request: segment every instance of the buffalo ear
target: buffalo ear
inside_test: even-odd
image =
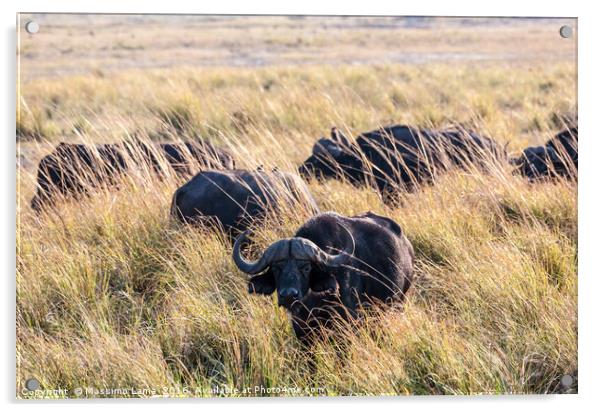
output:
[[[320,271],[313,270],[310,276],[309,283],[309,288],[316,292],[321,292],[325,291],[334,292],[337,290],[338,286],[335,276],[331,274],[327,274]]]
[[[258,294],[269,295],[274,292],[275,288],[275,284],[274,277],[272,273],[271,268],[263,274],[254,276],[249,279],[248,286],[248,292]]]
[[[331,130],[331,139],[336,142],[346,147],[350,147],[351,143],[350,139],[346,137],[344,133],[340,131],[337,127],[332,127]]]

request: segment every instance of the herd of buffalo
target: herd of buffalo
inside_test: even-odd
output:
[[[304,180],[338,178],[356,185],[368,185],[375,188],[387,203],[405,190],[415,190],[425,184],[432,184],[437,175],[451,168],[488,170],[493,165],[509,162],[517,173],[532,181],[554,178],[576,179],[578,164],[578,127],[567,128],[541,146],[527,148],[517,157],[509,158],[505,149],[492,139],[459,129],[431,130],[395,125],[362,134],[352,141],[336,128],[332,128],[330,138],[321,138],[314,145],[311,156],[300,166],[297,174],[259,169],[253,171],[236,169],[233,156],[225,150],[203,141],[168,144],[154,144],[138,141],[94,146],[62,143],[40,161],[37,176],[37,192],[30,204],[36,212],[51,209],[59,198],[85,196],[93,188],[118,185],[119,178],[135,168],[144,167],[160,176],[168,170],[182,177],[195,176],[173,193],[171,216],[180,222],[217,226],[223,229],[234,243],[233,258],[237,267],[248,276],[249,293],[269,295],[276,291],[279,304],[290,312],[295,333],[302,342],[310,342],[316,331],[322,330],[334,319],[354,319],[360,308],[383,303],[401,302],[412,281],[414,250],[399,225],[389,218],[369,212],[349,218],[332,212],[321,213]],[[250,226],[285,207],[302,207],[313,215],[291,238],[278,240],[269,246],[256,261],[249,261],[240,252],[248,243],[247,237]]]

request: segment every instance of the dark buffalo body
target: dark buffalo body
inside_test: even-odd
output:
[[[205,142],[177,144],[163,144],[153,145],[137,141],[133,143],[104,144],[92,145],[60,143],[55,150],[40,161],[37,174],[38,191],[31,202],[32,208],[37,211],[54,204],[58,196],[76,198],[87,193],[93,188],[114,186],[118,182],[118,177],[125,174],[130,170],[145,165],[156,172],[165,172],[162,165],[169,167],[178,175],[185,176],[195,173],[203,167],[220,168],[234,168],[234,162],[230,154]]]
[[[146,143],[139,143],[130,150],[134,153],[133,158],[138,153],[142,153],[145,161],[151,165],[157,172],[161,172],[161,158],[165,159],[169,167],[178,175],[182,176],[193,175],[200,170],[215,169],[235,169],[235,164],[234,159],[230,153],[222,149],[203,141],[193,143],[187,142],[182,144],[166,143],[155,145],[150,145]]]
[[[216,224],[231,234],[235,234],[245,229],[254,221],[264,218],[268,211],[274,211],[286,204],[303,207],[316,214],[319,210],[305,183],[297,175],[276,171],[271,172],[238,170],[229,170],[225,171],[204,171],[199,173],[176,191],[173,197],[171,211],[172,216],[183,222],[190,223],[198,222]]]
[[[512,160],[512,163],[517,166],[517,172],[531,180],[553,177],[559,177],[574,178],[577,176],[578,164],[578,128],[574,127],[563,131],[559,133],[549,140],[542,146],[530,147],[524,150],[520,157]]]
[[[299,170],[302,175],[320,178],[344,177],[354,184],[375,184],[381,193],[388,193],[400,187],[411,189],[422,183],[431,181],[438,171],[453,166],[463,167],[472,163],[485,168],[489,162],[506,157],[504,149],[491,139],[463,130],[452,130],[436,131],[425,129],[419,129],[402,125],[397,125],[383,128],[359,135],[353,145],[337,128],[332,129],[330,139],[322,138],[314,146],[311,157],[306,160]]]
[[[343,320],[357,317],[359,308],[378,303],[402,302],[412,282],[414,254],[412,246],[397,223],[390,219],[370,212],[352,217],[344,217],[331,211],[313,217],[298,230],[293,238],[280,240],[274,243],[254,262],[248,262],[240,254],[240,245],[245,239],[244,235],[240,236],[235,244],[233,256],[238,268],[251,275],[249,282],[249,292],[268,295],[276,291],[278,295],[278,302],[290,312],[295,332],[298,338],[305,342],[310,342],[316,332],[327,327],[334,317]]]
[[[58,195],[65,197],[77,197],[87,193],[90,188],[102,185],[114,185],[117,179],[127,168],[125,153],[119,146],[107,144],[92,146],[80,144],[74,144],[60,143],[52,153],[42,158],[38,166],[37,181],[38,187],[37,192],[31,202],[32,208],[37,211],[52,205]]]

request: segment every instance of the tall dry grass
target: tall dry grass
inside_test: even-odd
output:
[[[532,184],[511,173],[510,166],[497,166],[489,172],[455,170],[438,176],[434,184],[404,195],[399,205],[386,207],[374,191],[334,181],[309,186],[321,209],[351,215],[369,210],[389,216],[400,224],[416,250],[416,278],[405,306],[368,314],[362,322],[341,326],[341,339],[321,342],[310,352],[295,339],[286,313],[272,297],[248,296],[244,277],[234,268],[228,242],[221,233],[180,226],[169,220],[170,197],[181,182],[173,176],[161,180],[148,173],[126,178],[119,189],[99,189],[87,199],[64,202],[51,213],[36,215],[27,207],[34,190],[35,161],[59,140],[96,142],[117,141],[134,134],[155,140],[203,136],[233,152],[240,167],[254,168],[261,164],[292,172],[309,154],[314,141],[334,124],[351,135],[393,122],[442,127],[453,121],[509,144],[510,151],[549,138],[567,113],[575,110],[574,72],[571,66],[560,64],[509,70],[500,67],[438,66],[321,67],[212,70],[179,69],[126,72],[109,77],[90,76],[29,82],[23,90],[19,121],[24,130],[58,130],[58,134],[32,138],[23,134],[18,147],[23,160],[19,175],[17,294],[18,396],[35,397],[22,391],[24,381],[33,375],[44,388],[138,388],[179,396],[208,396],[217,388],[237,396],[282,394],[446,394],[574,392],[577,386],[563,387],[559,381],[565,373],[577,377],[577,216],[576,183],[562,180]],[[292,235],[308,214],[290,207],[278,219],[254,230],[261,247],[280,237]]]

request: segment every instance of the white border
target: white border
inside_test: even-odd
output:
[[[22,0],[16,4],[0,3],[3,35],[1,64],[3,88],[1,118],[3,127],[2,152],[2,177],[4,200],[2,204],[2,247],[4,270],[3,275],[2,340],[4,367],[1,376],[2,399],[10,407],[56,409],[83,406],[81,402],[14,402],[15,386],[14,320],[15,206],[15,76],[16,12],[58,12],[244,14],[331,14],[501,16],[558,16],[579,18],[579,119],[582,137],[579,196],[579,395],[518,397],[461,397],[361,398],[306,400],[284,399],[153,401],[136,401],[127,403],[116,401],[86,401],[85,406],[91,408],[142,406],[151,409],[162,409],[166,407],[221,408],[236,410],[243,408],[293,411],[298,410],[344,407],[353,410],[366,410],[375,402],[377,408],[383,407],[446,410],[495,410],[544,408],[551,411],[590,407],[598,403],[600,360],[600,298],[602,270],[597,262],[598,234],[602,233],[600,225],[600,185],[597,156],[601,152],[602,133],[596,124],[600,117],[600,40],[600,16],[590,1],[565,1],[527,2],[523,0],[506,0],[499,2],[472,2],[467,0],[398,2],[381,0],[353,2],[346,0],[329,1],[307,0],[300,2],[226,0],[194,3],[182,0],[159,1],[109,0],[80,1],[72,0]]]
[[[271,0],[256,0],[251,2],[240,0],[223,0],[219,2],[205,2],[193,3],[183,0],[171,0],[169,3],[155,0],[145,1],[143,5],[134,0],[108,1],[88,1],[84,3],[76,0],[56,0],[50,3],[40,0],[22,0],[17,7],[21,12],[50,12],[131,13],[138,14],[142,13],[227,14],[318,14],[329,15],[336,14],[359,15],[433,15],[456,16],[550,16],[575,17],[581,8],[577,1],[567,2],[553,0],[547,1],[545,5],[516,0],[508,0],[494,4],[488,4],[459,0],[451,2],[425,0],[404,4],[383,0],[375,0],[356,2],[339,0],[327,2],[318,0],[306,0],[302,2],[286,2]]]

